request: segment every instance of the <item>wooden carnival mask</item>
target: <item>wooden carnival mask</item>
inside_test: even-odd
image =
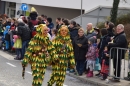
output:
[[[60,29],[60,35],[63,37],[67,36],[67,35],[69,31],[67,27],[68,26],[62,26]]]

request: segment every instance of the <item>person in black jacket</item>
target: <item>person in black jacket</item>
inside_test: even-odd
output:
[[[80,28],[77,28],[76,24],[77,25],[75,21],[71,21],[70,24],[69,29],[70,33],[70,37],[73,42],[74,38],[78,35],[78,29]]]
[[[29,41],[30,43],[31,36],[31,32],[28,26],[26,25],[22,22],[18,22],[17,29],[19,31],[15,32],[15,34],[20,36],[22,41],[22,52],[21,59],[23,59],[25,52],[25,50],[28,46]]]
[[[58,31],[59,29],[62,25],[62,18],[56,18],[56,23],[57,23],[56,28]]]
[[[103,57],[102,59],[103,56],[102,56],[105,46],[107,46],[110,38],[108,35],[108,33],[107,29],[101,29],[101,33],[102,37],[100,39],[100,43],[99,41],[98,48],[99,52],[98,55],[100,56],[98,56],[100,64],[101,65],[102,65],[102,61]],[[95,75],[98,76],[100,75],[100,69],[98,74]]]
[[[112,43],[111,41],[108,45],[108,50],[113,49],[109,52],[111,53],[111,57],[113,60],[113,65],[115,78],[114,79],[113,77],[114,81],[119,81],[120,80],[119,77],[120,79],[121,67],[121,60],[125,58],[125,50],[123,50],[115,48],[113,47],[123,48],[127,48],[127,42],[126,35],[124,31],[124,26],[121,24],[119,24],[116,29],[117,36],[116,34],[114,38]]]
[[[110,37],[111,37],[115,36],[114,31],[113,27],[114,29],[114,25],[111,21],[108,25],[109,28],[107,28],[109,38]]]
[[[74,54],[76,62],[76,68],[79,75],[82,75],[84,71],[84,69],[86,58],[85,56],[87,51],[88,45],[88,41],[84,34],[84,33],[83,29],[79,29],[78,32],[78,36],[75,37],[73,42]]]

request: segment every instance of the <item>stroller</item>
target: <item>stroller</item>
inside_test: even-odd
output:
[[[0,49],[4,50],[4,52],[6,48],[5,39],[4,41],[4,36],[1,36],[0,39]]]

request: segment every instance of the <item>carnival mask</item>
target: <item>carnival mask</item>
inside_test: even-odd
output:
[[[67,27],[65,26],[63,26],[60,30],[60,35],[64,37],[67,36],[67,35],[69,31]]]
[[[44,28],[43,26],[42,33],[45,37],[46,35],[47,37],[48,32],[48,28],[45,26]]]

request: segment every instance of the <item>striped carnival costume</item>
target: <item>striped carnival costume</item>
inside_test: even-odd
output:
[[[48,31],[48,27],[47,29],[46,25],[42,24],[40,25],[36,28],[37,30],[37,34],[33,37],[35,38],[32,38],[29,44],[29,47],[28,47],[24,56],[24,58],[22,62],[23,70],[23,76],[24,78],[25,67],[26,67],[28,63],[30,63],[32,71],[33,79],[32,86],[42,86],[42,83],[44,78],[45,70],[49,62],[50,64],[50,61],[56,61],[57,59],[57,55],[55,50],[53,46],[51,41],[49,39],[47,35]]]
[[[57,63],[55,62],[52,66],[52,72],[53,70],[51,77],[51,78],[48,83],[48,86],[52,86],[56,81],[56,86],[63,86],[63,85],[65,78],[67,67],[68,61],[70,61],[71,68],[72,67],[76,66],[75,65],[74,54],[72,44],[70,37],[68,28],[66,28],[68,27],[63,25],[59,30],[57,35],[54,41],[53,40],[53,44],[55,48],[58,55],[58,58],[59,62]]]

